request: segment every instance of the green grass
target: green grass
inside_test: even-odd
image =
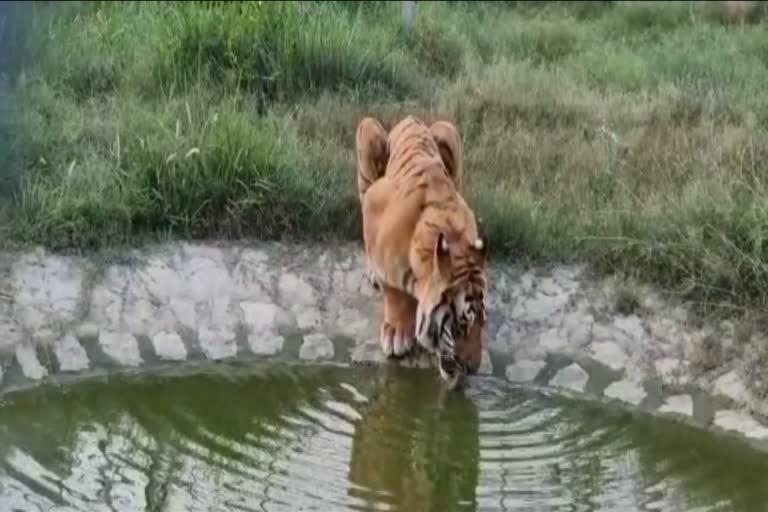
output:
[[[21,73],[0,104],[9,113],[0,124],[3,169],[0,235],[10,244],[43,244],[53,249],[90,249],[132,243],[158,236],[190,238],[359,238],[353,145],[355,125],[362,115],[375,115],[389,124],[408,113],[456,122],[465,140],[467,196],[481,217],[495,256],[534,261],[588,261],[601,270],[623,272],[658,283],[698,302],[727,306],[768,306],[768,53],[768,40],[760,6],[738,25],[715,3],[665,2],[554,2],[418,3],[414,32],[400,30],[398,2],[190,3],[113,2],[39,8],[34,16]]]

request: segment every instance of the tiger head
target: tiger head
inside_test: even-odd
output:
[[[460,239],[450,241],[441,232],[437,238],[433,256],[433,269],[431,277],[422,290],[419,298],[417,312],[416,336],[420,345],[430,352],[439,354],[442,361],[448,362],[455,353],[454,340],[467,337],[469,329],[477,323],[481,328],[486,322],[486,281],[487,243],[481,236],[474,240]]]

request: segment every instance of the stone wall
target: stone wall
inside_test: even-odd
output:
[[[356,244],[329,247],[270,244],[205,245],[169,244],[112,256],[98,255],[89,259],[46,254],[43,250],[0,256],[0,389],[6,392],[41,381],[135,369],[232,359],[365,364],[386,364],[378,345],[378,329],[382,314],[378,295],[365,278],[361,248]],[[691,327],[685,308],[663,301],[654,290],[636,287],[629,295],[610,280],[594,281],[581,266],[568,266],[533,270],[495,263],[491,269],[490,312],[482,368],[477,378],[504,378],[522,385],[540,386],[588,399],[604,400],[626,407],[662,415],[768,442],[768,430],[759,419],[768,409],[749,378],[754,361],[745,350],[720,352],[715,364],[697,364],[712,346],[729,348],[735,344],[733,325]],[[390,364],[430,365],[424,357]],[[756,335],[746,346],[759,346],[765,342]]]

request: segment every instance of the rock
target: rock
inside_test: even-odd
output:
[[[550,328],[540,334],[538,338],[538,344],[548,353],[562,353],[568,346],[568,338],[559,328]]]
[[[304,337],[304,341],[300,349],[299,357],[303,360],[308,360],[331,359],[334,355],[334,347],[332,342],[325,334],[311,334]]]
[[[633,342],[640,342],[644,337],[644,330],[642,322],[638,316],[633,314],[628,316],[618,316],[613,319],[614,326],[628,336]]]
[[[279,318],[282,313],[279,307],[273,304],[261,302],[242,302],[240,305],[243,317],[243,322],[247,326],[249,331],[248,342],[252,352],[258,355],[274,355],[282,350],[284,343],[284,337],[278,334],[278,328]]]
[[[133,335],[126,333],[107,331],[101,331],[99,334],[99,343],[104,353],[119,364],[126,366],[140,366],[143,362],[140,354],[137,340]]]
[[[591,341],[594,322],[594,316],[590,313],[585,311],[577,310],[566,314],[563,320],[562,330],[564,330],[567,336],[569,346],[576,348],[584,346]]]
[[[285,272],[280,275],[278,287],[281,300],[281,303],[287,307],[296,305],[301,306],[312,306],[316,303],[315,292],[314,288],[308,283],[301,278],[291,273]]]
[[[481,363],[478,369],[477,373],[481,375],[493,375],[493,365],[490,356],[490,354],[487,349],[483,349],[481,356]]]
[[[89,339],[98,338],[99,332],[99,327],[96,323],[92,322],[83,322],[76,327],[74,331],[75,336],[80,339]]]
[[[54,352],[59,364],[60,371],[65,372],[75,372],[85,370],[89,368],[89,360],[86,352],[84,348],[73,335],[68,334],[56,341],[53,346]]]
[[[715,413],[714,424],[719,427],[725,430],[734,431],[738,432],[750,438],[761,440],[768,438],[768,428],[759,423],[750,415],[744,411],[728,410],[720,410]]]
[[[555,280],[551,277],[541,278],[536,287],[538,292],[544,295],[549,296],[555,296],[563,292],[562,288],[556,284]]]
[[[8,350],[9,351],[19,343],[22,338],[20,330],[12,319],[4,319],[0,316],[0,352]]]
[[[37,339],[52,341],[60,335],[59,326],[69,324],[75,320],[79,310],[84,274],[74,258],[46,255],[43,251],[21,256],[13,265],[11,272],[11,288],[16,291],[14,299],[14,318],[17,324]]]
[[[662,413],[677,414],[687,416],[692,416],[693,412],[693,401],[691,395],[675,395],[667,397],[663,405],[659,408],[658,412]]]
[[[679,372],[681,364],[679,360],[674,358],[663,358],[654,362],[654,366],[659,377],[663,378],[667,378],[674,375]]]
[[[378,338],[372,338],[356,345],[351,352],[351,357],[352,363],[357,364],[384,363],[387,359],[382,350]]]
[[[636,406],[641,403],[646,396],[645,390],[639,385],[627,380],[623,380],[614,382],[607,387],[604,392],[605,396],[626,402]]]
[[[293,309],[296,318],[297,326],[301,329],[312,329],[318,326],[322,323],[322,314],[318,309],[311,307],[297,307]]]
[[[243,321],[251,333],[258,336],[263,335],[273,335],[277,328],[277,320],[279,312],[279,308],[275,304],[260,302],[240,302],[240,308],[242,313]]]
[[[601,342],[594,342],[591,347],[591,352],[592,358],[615,371],[621,371],[626,365],[628,357],[621,346],[615,342],[607,341]]]
[[[751,399],[751,396],[743,381],[738,374],[736,370],[732,370],[717,379],[714,384],[714,389],[715,393],[726,397],[741,405],[749,403]]]
[[[227,327],[205,327],[199,329],[198,336],[200,345],[207,359],[218,360],[234,357],[237,353],[237,349],[235,333]]]
[[[22,343],[16,346],[15,353],[16,359],[20,366],[25,377],[32,380],[39,380],[48,375],[47,369],[41,365],[38,359],[35,348],[32,344],[27,342],[28,343]]]
[[[568,303],[569,293],[563,292],[554,296],[550,296],[541,294],[537,294],[534,298],[530,299],[520,298],[512,313],[513,318],[520,321],[527,322],[541,322],[547,320],[552,320],[556,313],[561,312]]]
[[[268,356],[274,355],[282,351],[285,340],[283,336],[279,335],[275,335],[258,338],[256,338],[252,334],[248,339],[251,350],[255,355]]]
[[[512,382],[530,382],[534,380],[542,368],[543,368],[547,365],[544,361],[522,360],[507,366],[506,371],[506,379]]]
[[[556,375],[550,380],[550,385],[564,388],[579,392],[583,391],[589,378],[588,374],[576,363],[572,363],[572,364],[558,371]]]
[[[159,359],[163,360],[178,361],[183,361],[187,359],[188,353],[182,339],[177,333],[164,331],[156,334],[152,337],[152,342],[155,352]]]

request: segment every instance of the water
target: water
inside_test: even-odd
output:
[[[491,510],[538,511],[729,510],[754,512],[768,509],[768,459],[736,442],[665,421],[630,415],[621,411],[524,391],[494,380],[480,381],[462,394],[444,392],[432,371],[398,368],[279,368],[246,370],[222,366],[214,372],[189,376],[124,377],[78,384],[70,388],[46,387],[10,396],[0,408],[0,511],[84,511],[397,510],[408,511]]]

